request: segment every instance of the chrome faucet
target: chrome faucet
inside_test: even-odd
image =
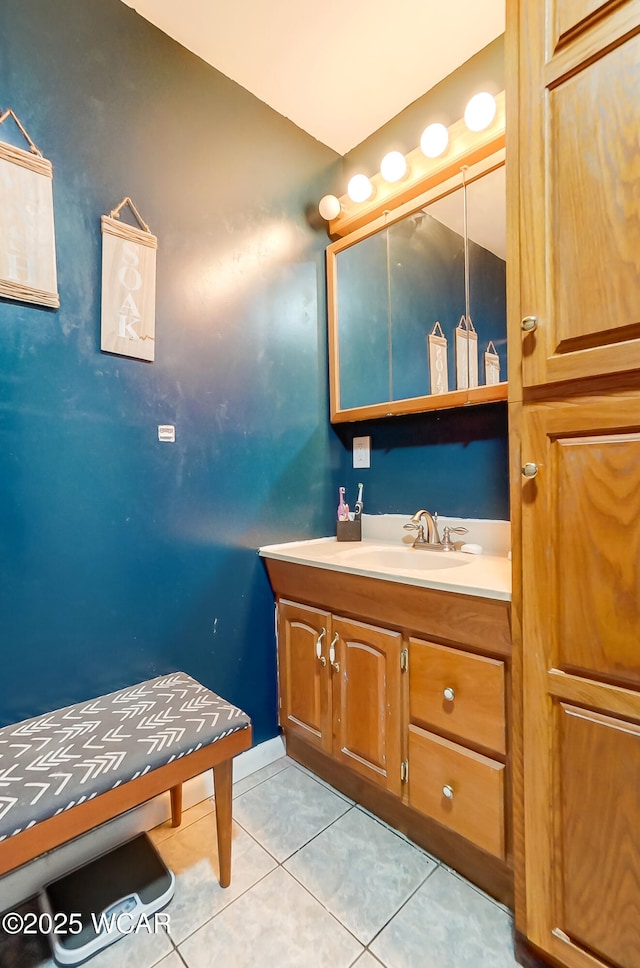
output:
[[[440,547],[441,542],[437,526],[438,514],[436,511],[433,515],[426,509],[421,509],[414,514],[410,522],[404,525],[404,530],[416,530],[418,533],[413,543],[414,547],[425,547],[432,546]],[[425,526],[423,523],[423,518],[426,523],[426,538],[425,535]]]

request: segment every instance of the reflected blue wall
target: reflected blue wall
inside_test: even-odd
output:
[[[60,311],[0,300],[0,614],[3,666],[0,681],[0,723],[7,723],[180,667],[247,710],[253,717],[257,742],[277,733],[273,598],[257,548],[261,543],[327,532],[331,528],[333,499],[328,469],[341,461],[339,445],[328,424],[323,253],[326,237],[308,227],[304,209],[331,188],[341,164],[338,156],[161,33],[117,0],[4,0],[0,6],[0,108],[12,107],[53,167]],[[100,216],[113,208],[129,194],[158,239],[155,364],[100,353]],[[175,423],[176,444],[158,443],[156,426]],[[0,139],[25,144],[8,122],[0,130]]]

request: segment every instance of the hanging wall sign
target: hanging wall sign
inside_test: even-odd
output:
[[[478,386],[478,362],[477,335],[470,316],[463,315],[455,331],[456,376],[457,376],[457,389],[466,389]]]
[[[102,286],[101,347],[103,351],[150,361],[155,359],[155,301],[157,240],[141,218],[131,200],[127,196],[110,215],[101,217],[102,243]],[[119,213],[124,205],[128,205],[142,228],[137,229],[119,221]]]
[[[11,117],[30,146],[30,152],[0,141],[0,296],[16,300],[53,307],[60,306],[57,285],[52,180],[52,165],[41,154],[12,110],[8,109],[0,115],[0,125]]]
[[[431,393],[436,394],[446,393],[448,388],[447,342],[439,321],[436,322],[432,331],[427,337],[430,373]]]
[[[485,385],[491,385],[496,384],[500,382],[500,361],[493,341],[490,341],[484,354],[485,374]]]

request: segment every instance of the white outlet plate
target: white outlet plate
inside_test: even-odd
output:
[[[370,436],[353,437],[353,468],[370,468],[370,446],[371,440]]]
[[[171,425],[158,425],[158,440],[162,442],[175,442],[175,426]]]

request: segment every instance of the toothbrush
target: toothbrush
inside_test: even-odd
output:
[[[359,482],[358,487],[358,495],[357,500],[355,504],[355,518],[357,521],[360,517],[363,509],[363,484]]]
[[[345,502],[345,487],[341,486],[339,489],[339,501],[337,511],[337,517],[339,521],[349,521],[349,506]]]

